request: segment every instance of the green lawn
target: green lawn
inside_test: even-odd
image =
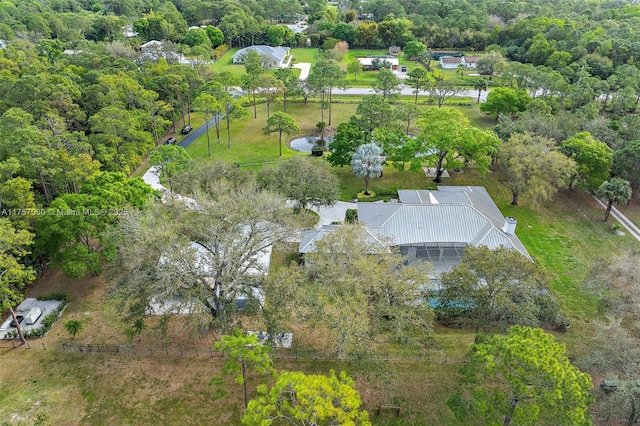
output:
[[[610,231],[611,224],[601,222],[603,211],[587,193],[575,191],[563,191],[555,195],[553,201],[542,203],[538,206],[529,206],[526,199],[520,199],[521,206],[511,206],[511,193],[499,183],[499,175],[493,174],[482,177],[470,170],[462,174],[455,174],[449,179],[444,180],[444,184],[465,185],[480,185],[485,186],[503,214],[507,216],[514,216],[518,222],[516,233],[534,259],[544,266],[552,279],[552,289],[572,319],[583,321],[591,319],[596,314],[596,301],[581,289],[581,282],[597,259],[601,257],[606,258],[638,247],[638,242],[629,235],[619,236]]]
[[[276,162],[298,155],[309,155],[294,151],[289,147],[288,142],[298,135],[283,135],[283,156],[279,157],[278,134],[265,135],[262,130],[266,123],[266,105],[261,103],[258,107],[258,117],[254,120],[252,107],[247,108],[251,116],[248,120],[232,122],[231,127],[231,148],[227,148],[226,140],[226,123],[223,119],[221,126],[221,144],[217,143],[214,126],[210,128],[210,134],[212,155],[210,159],[220,159],[232,163],[240,163],[240,165],[254,166]],[[315,126],[321,119],[320,107],[318,103],[312,103],[306,104],[289,102],[287,111],[296,121],[301,130],[300,135],[317,135],[318,131]],[[342,103],[332,105],[332,128],[354,114],[357,104],[353,103]],[[192,157],[201,161],[208,161],[207,138],[204,134],[186,149]],[[281,104],[271,106],[271,113],[283,110]],[[325,122],[329,119],[325,116]],[[328,114],[327,109],[324,114]]]
[[[305,62],[313,64],[317,62],[319,53],[318,49],[314,48],[290,48],[290,53],[293,57],[293,63],[300,62]]]

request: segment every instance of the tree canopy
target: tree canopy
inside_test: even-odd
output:
[[[502,182],[512,193],[512,205],[518,205],[520,195],[524,195],[534,204],[539,200],[549,200],[559,188],[568,184],[576,169],[575,161],[555,150],[555,142],[549,139],[528,133],[520,134],[516,133],[511,136],[507,142],[502,145],[499,151],[497,164],[504,176]]]
[[[421,131],[417,138],[424,144],[424,152],[435,161],[436,175],[434,181],[440,184],[445,166],[451,169],[460,168],[473,161],[477,169],[481,172],[487,172],[491,157],[497,150],[500,142],[496,135],[490,131],[481,130],[472,126],[469,121],[459,110],[447,107],[442,108],[427,108],[417,120],[418,127]]]
[[[555,327],[567,325],[568,321],[549,291],[548,281],[542,267],[515,249],[509,249],[502,247],[492,250],[485,246],[466,248],[464,259],[449,272],[442,273],[439,278],[442,288],[438,296],[436,312],[443,322],[474,326],[477,331],[503,330],[510,326],[517,324],[535,327]]]
[[[308,375],[301,372],[289,372],[285,371],[278,374],[275,384],[269,389],[264,385],[259,386],[258,395],[255,399],[251,400],[242,420],[245,425],[260,425],[285,424],[305,426],[310,425],[350,425],[367,426],[372,424],[368,418],[368,413],[361,408],[362,401],[358,391],[354,387],[354,381],[343,372],[337,376],[333,370],[329,376],[319,375]]]
[[[280,193],[289,199],[295,201],[297,209],[304,209],[308,206],[318,207],[333,205],[338,198],[339,192],[339,182],[337,178],[330,170],[326,163],[301,157],[294,157],[287,161],[280,163],[274,167],[263,168],[258,174],[258,181],[261,186]]]
[[[447,400],[447,404],[459,420],[474,418],[481,419],[488,424],[513,424],[533,425],[540,424],[591,425],[592,421],[588,409],[593,402],[591,378],[572,364],[567,357],[564,345],[557,343],[551,334],[545,333],[542,329],[519,326],[512,326],[506,335],[497,334],[479,339],[470,350],[471,363],[467,371],[471,377],[482,378],[482,384],[474,385],[468,383]]]

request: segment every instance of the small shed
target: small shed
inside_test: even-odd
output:
[[[24,318],[26,325],[34,325],[40,317],[42,315],[42,311],[40,307],[32,307],[24,316]]]
[[[401,52],[401,48],[398,46],[390,46],[389,49],[389,53],[392,55],[396,56],[400,54]]]

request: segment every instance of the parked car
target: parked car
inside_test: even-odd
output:
[[[182,134],[187,134],[192,130],[192,126],[184,126],[181,131]]]
[[[407,72],[407,67],[405,66],[401,66],[401,72]]]
[[[24,318],[23,315],[16,315],[16,318],[18,322],[18,324],[20,324],[22,323]],[[10,326],[15,328],[16,326],[15,321],[11,321]]]
[[[175,144],[176,142],[176,138],[172,137],[168,139],[163,143],[166,145]]]

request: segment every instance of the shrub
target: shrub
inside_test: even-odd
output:
[[[53,301],[51,300],[62,301],[67,303],[71,300],[70,299],[65,293],[57,292],[51,292],[53,293],[48,293],[41,295],[37,297],[37,300],[46,301]]]
[[[370,190],[369,192],[368,190],[368,194],[364,194],[366,193],[363,191],[358,193],[357,196],[358,199],[365,199],[372,198],[376,196],[376,194],[375,192]]]
[[[214,49],[212,55],[214,59],[214,60],[218,60],[220,58],[229,50],[229,46],[225,44],[223,44]]]
[[[357,222],[358,220],[358,216],[357,209],[347,209],[345,213],[345,221],[346,223],[350,223],[352,224]]]

